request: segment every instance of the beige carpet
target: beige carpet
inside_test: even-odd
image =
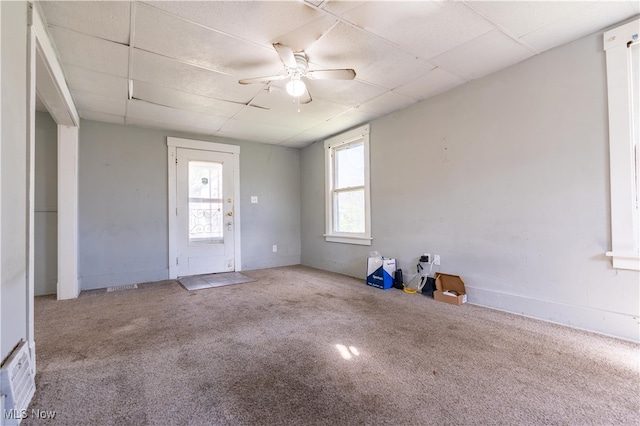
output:
[[[470,305],[452,306],[394,289],[385,291],[368,287],[360,280],[300,266],[243,272],[258,281],[191,292],[172,281],[140,285],[138,289],[107,293],[103,291],[83,293],[78,300],[56,302],[50,297],[36,298],[37,391],[30,408],[57,411],[54,421],[27,418],[23,424],[169,425],[368,424],[442,424],[569,425],[640,424],[639,345]]]

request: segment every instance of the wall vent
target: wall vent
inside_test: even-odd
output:
[[[27,344],[23,339],[18,345],[0,367],[0,390],[3,401],[3,412],[0,414],[5,425],[18,425],[21,421],[35,392],[35,385],[34,374]]]
[[[116,286],[108,287],[106,291],[108,292],[117,291],[128,290],[132,289],[136,289],[138,288],[137,284],[131,284],[133,285],[128,285]]]

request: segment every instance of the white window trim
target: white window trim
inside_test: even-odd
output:
[[[356,128],[326,140],[324,144],[325,152],[325,193],[326,199],[325,203],[326,211],[325,217],[326,221],[326,232],[324,235],[326,242],[333,242],[362,245],[371,245],[371,211],[370,188],[369,133],[369,124]],[[333,184],[333,167],[332,154],[336,148],[359,140],[362,140],[364,145],[364,173],[365,183],[364,187],[365,199],[365,232],[361,234],[339,233],[333,232],[333,217],[334,213],[332,192]]]
[[[613,267],[619,269],[640,270],[640,220],[636,203],[635,156],[633,149],[632,121],[634,112],[632,110],[630,95],[631,80],[628,43],[638,43],[638,36],[640,28],[640,18],[604,33],[604,49],[606,53],[608,97],[609,126],[610,170],[612,250],[607,252],[605,256],[612,257]]]

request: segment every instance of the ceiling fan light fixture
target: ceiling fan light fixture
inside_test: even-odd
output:
[[[304,94],[306,90],[306,86],[304,82],[299,79],[293,79],[287,83],[286,86],[286,90],[288,94],[294,97],[298,97]]]

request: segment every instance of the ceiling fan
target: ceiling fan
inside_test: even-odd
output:
[[[264,83],[279,80],[291,79],[286,85],[286,90],[289,95],[298,98],[299,102],[303,104],[309,103],[312,99],[306,86],[302,78],[317,79],[352,80],[357,75],[353,69],[340,69],[308,70],[308,59],[305,51],[295,52],[288,46],[276,42],[273,46],[278,54],[285,67],[286,75],[280,75],[242,79],[238,81],[241,84]]]

